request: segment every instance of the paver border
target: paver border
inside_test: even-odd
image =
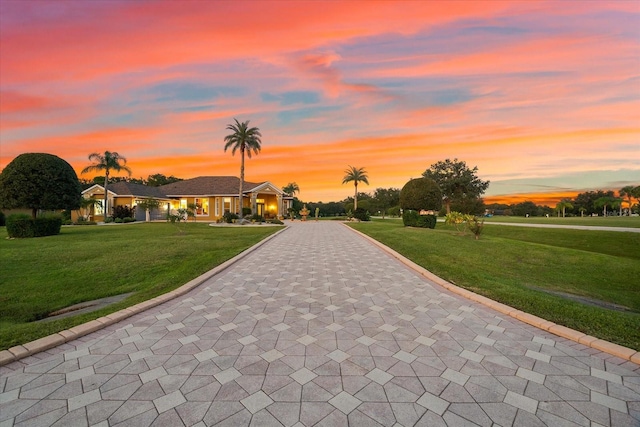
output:
[[[99,318],[53,334],[8,349],[0,351],[0,367],[5,365],[80,337],[84,336],[132,316],[150,308],[157,306],[185,294],[203,283],[212,277],[222,272],[289,228],[288,224],[280,230],[266,237],[254,245],[246,249],[234,257],[224,262],[174,290]]]
[[[443,279],[405,257],[396,251],[367,235],[351,227],[344,222],[342,225],[372,243],[416,272],[434,283],[456,294],[478,303],[482,304],[499,312],[556,335],[579,343],[606,353],[640,365],[640,352],[629,348],[600,339],[527,313],[457,286]]]

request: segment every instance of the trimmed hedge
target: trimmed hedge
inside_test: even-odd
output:
[[[434,229],[436,225],[437,219],[436,215],[419,215],[419,212],[414,210],[405,210],[403,213],[403,222],[404,226],[417,227]]]
[[[42,216],[35,219],[25,214],[14,214],[7,217],[6,222],[7,232],[10,238],[26,238],[47,236],[59,234],[62,226],[62,217],[58,215],[52,215]]]

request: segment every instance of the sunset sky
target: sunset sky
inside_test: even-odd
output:
[[[157,173],[187,178],[204,175],[239,175],[240,158],[223,151],[226,126],[236,118],[261,128],[263,151],[246,162],[246,180],[256,182],[268,180],[279,186],[297,181],[304,201],[337,201],[353,194],[353,186],[340,184],[348,164],[368,170],[370,185],[358,187],[365,192],[380,187],[400,187],[439,160],[458,158],[479,169],[479,176],[492,182],[486,194],[489,201],[533,200],[551,205],[559,197],[593,189],[617,189],[630,184],[640,185],[640,1],[495,1],[324,1],[0,1],[0,169],[22,152],[48,152],[64,158],[80,173],[92,152],[116,151],[127,158],[135,178]]]

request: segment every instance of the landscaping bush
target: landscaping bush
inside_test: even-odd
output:
[[[406,226],[414,227],[429,228],[434,229],[436,225],[437,219],[436,215],[420,215],[418,211],[412,210],[405,210],[403,213],[403,224]]]
[[[408,209],[403,211],[403,213],[402,217],[404,226],[416,227],[420,216],[418,212],[414,210],[413,210]]]
[[[285,224],[281,221],[282,220],[276,219],[275,218],[268,221],[268,222],[272,224],[276,224],[281,225]]]
[[[368,211],[365,209],[360,207],[358,208],[357,208],[353,214],[353,217],[361,221],[370,221],[370,215]]]
[[[0,226],[5,226],[6,222],[6,218],[4,213],[0,211]]]
[[[256,214],[255,214],[248,218],[252,221],[259,222],[261,223],[265,221],[264,220],[263,216]]]
[[[116,217],[114,220],[115,223],[123,223],[123,218]]]
[[[114,218],[112,217],[108,217],[104,219],[104,223],[110,223],[114,222]]]
[[[135,218],[131,217],[127,217],[123,219],[124,224],[125,223],[129,223],[137,221],[136,220]]]
[[[434,229],[436,226],[437,221],[437,217],[434,215],[420,215],[417,222],[417,227],[427,228]]]
[[[25,214],[15,214],[9,216],[6,221],[7,230],[9,237],[18,238],[22,238],[39,237],[59,234],[62,224],[62,217],[59,215],[48,215],[39,217],[35,219]]]
[[[252,209],[249,207],[243,207],[242,210],[242,216],[245,217],[252,214]]]
[[[229,212],[225,212],[223,216],[225,222],[228,223],[233,223],[233,220],[235,220],[239,219],[238,215],[234,213]]]
[[[114,211],[113,216],[114,219],[118,219],[118,218],[123,220],[128,217],[134,217],[135,215],[135,207],[131,208],[127,206],[115,206],[113,210]]]

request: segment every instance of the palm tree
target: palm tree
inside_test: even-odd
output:
[[[562,216],[564,219],[565,215],[565,211],[568,207],[568,209],[573,209],[573,205],[567,200],[563,200],[556,205],[556,209],[558,210],[558,216],[561,210],[562,212]]]
[[[249,120],[241,123],[234,118],[235,124],[228,125],[226,129],[234,133],[227,135],[224,139],[225,143],[224,151],[226,152],[228,148],[232,148],[232,156],[238,150],[240,150],[241,158],[239,193],[238,214],[240,215],[242,211],[244,172],[244,155],[246,150],[249,159],[252,153],[257,154],[261,151],[261,134],[258,127],[254,127],[248,128]]]
[[[634,187],[630,185],[624,187],[619,190],[619,195],[621,198],[625,198],[627,199],[628,207],[629,207],[628,211],[628,215],[631,215],[632,198],[634,195]]]
[[[358,182],[363,182],[369,185],[367,173],[364,168],[357,168],[349,165],[349,168],[345,170],[345,175],[341,184],[345,184],[349,182],[353,182],[355,187],[354,204],[354,211],[357,210],[357,196],[358,192],[357,188],[358,186]]]
[[[293,196],[301,190],[296,182],[292,182],[282,188],[283,191],[288,194],[292,196]]]
[[[110,173],[111,170],[118,172],[125,171],[131,176],[131,169],[126,166],[127,159],[115,152],[106,151],[102,154],[96,152],[88,156],[89,160],[93,161],[94,163],[84,168],[81,173],[104,171],[105,175],[104,186],[104,209],[103,211],[104,219],[106,219],[108,214],[107,198],[108,194],[107,190]]]

